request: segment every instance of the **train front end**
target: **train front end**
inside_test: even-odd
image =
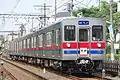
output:
[[[81,18],[79,19],[67,19],[62,22],[63,24],[63,38],[62,43],[63,61],[64,59],[63,66],[66,67],[71,73],[71,71],[75,71],[90,72],[96,69],[103,60],[104,60],[105,50],[106,41],[105,36],[105,21],[101,19],[93,18]]]

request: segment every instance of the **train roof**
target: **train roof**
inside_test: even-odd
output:
[[[29,36],[28,37],[34,34],[35,33],[37,33],[41,30],[43,30],[49,27],[59,24],[63,21],[68,20],[74,20],[79,19],[83,19],[96,20],[105,20],[101,18],[97,18],[85,17],[80,18],[74,17],[66,17],[62,18],[58,21],[51,24],[36,31],[28,34],[19,38],[19,37],[13,40],[16,41],[20,39],[25,39],[25,37],[28,38],[25,36]]]

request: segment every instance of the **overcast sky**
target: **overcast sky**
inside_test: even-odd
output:
[[[34,5],[43,5],[45,3],[50,6],[51,5],[52,7],[50,8],[51,11],[49,11],[49,14],[50,12],[53,12],[54,9],[54,0],[0,0],[0,13],[18,13],[18,14],[22,14],[25,13],[25,14],[31,13],[32,14],[32,13],[38,13],[41,12],[39,8],[33,7]],[[19,29],[19,25],[15,25],[16,23],[14,19],[10,19],[8,20],[8,19],[5,19],[5,22],[7,24],[3,25],[3,19],[2,18],[0,19],[0,30],[2,31],[2,30],[18,30]],[[99,0],[73,0],[75,5],[77,4],[77,7],[88,7],[92,5],[96,5],[97,6],[98,5],[98,2]],[[59,7],[60,6],[63,5],[62,7],[64,6],[63,4],[66,4],[68,1],[70,1],[70,0],[57,0],[57,6]],[[58,10],[58,13],[60,11],[66,10],[64,8],[61,8]],[[22,22],[22,20],[17,22],[17,24],[19,24],[19,23],[24,23],[24,19],[23,22]],[[79,3],[75,1],[78,1],[82,3]],[[31,24],[28,25],[26,26],[30,26]],[[52,13],[53,15],[54,13]],[[27,22],[25,22],[26,24]],[[106,1],[109,1],[109,0]],[[117,0],[116,0],[117,1]],[[28,28],[28,27],[27,28]]]

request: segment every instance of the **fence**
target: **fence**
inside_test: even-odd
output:
[[[103,68],[104,68],[106,72],[111,72],[109,73],[114,74],[120,76],[120,60],[115,60],[113,61],[109,60],[105,60],[103,64]]]

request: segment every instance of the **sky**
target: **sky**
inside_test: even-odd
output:
[[[48,12],[47,15],[52,14],[53,16],[54,12],[53,14],[54,10],[54,1],[56,0],[0,0],[0,14],[10,13],[15,14],[42,14],[44,13],[40,13],[43,11],[39,8],[41,7],[33,7],[36,5],[43,5],[45,3],[50,6],[53,6],[48,8],[50,9],[46,11]],[[19,24],[26,24],[26,30],[30,30],[32,27],[30,26],[33,25],[33,27],[38,26],[39,28],[38,24],[39,24],[38,20],[34,20],[33,23],[32,25],[31,21],[30,19],[29,22],[24,19],[25,20],[21,19],[15,19],[1,18],[4,16],[0,16],[1,17],[0,20],[0,31],[18,31],[20,26]],[[99,0],[73,0],[75,5],[74,9],[76,9],[78,7],[88,7],[92,5],[98,6],[99,4]],[[59,10],[58,8],[57,12],[64,11],[65,11],[66,7],[67,6],[65,6],[67,2],[70,2],[70,0],[57,0],[57,7],[59,7]],[[110,0],[106,0],[108,1]]]

